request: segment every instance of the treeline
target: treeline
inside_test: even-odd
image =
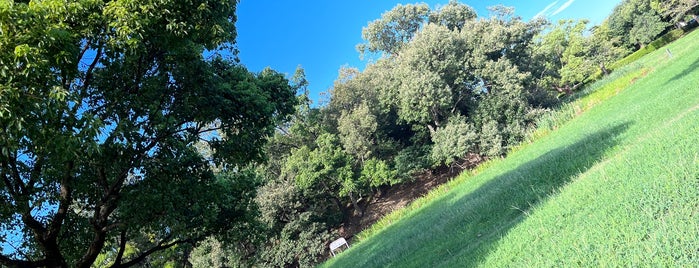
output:
[[[600,25],[591,26],[588,21],[566,20],[554,23],[538,17],[526,22],[516,15],[513,9],[501,6],[491,7],[489,17],[478,17],[470,6],[454,1],[433,10],[425,4],[398,5],[364,28],[362,34],[365,41],[357,47],[362,56],[374,59],[363,71],[349,67],[341,68],[337,79],[328,93],[327,103],[319,107],[311,105],[302,68],[298,70],[291,82],[302,92],[296,112],[288,123],[279,126],[266,148],[268,162],[255,168],[261,184],[254,202],[259,213],[262,243],[247,248],[246,252],[227,251],[228,256],[237,256],[249,265],[276,266],[311,266],[328,254],[326,244],[338,235],[330,233],[351,216],[361,216],[373,197],[388,187],[411,180],[416,172],[442,166],[463,165],[469,155],[484,158],[502,157],[514,145],[520,143],[535,126],[538,117],[560,104],[565,97],[597,77],[609,73],[614,62],[649,43],[662,34],[680,25],[698,4],[691,1],[666,1],[626,0],[616,7],[610,17]],[[193,259],[206,260],[212,256],[194,254]]]

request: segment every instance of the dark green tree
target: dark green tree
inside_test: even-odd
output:
[[[95,0],[67,1],[49,0],[26,3],[5,1],[0,4],[0,125],[0,225],[2,233],[17,229],[16,239],[22,240],[12,255],[0,255],[0,265],[7,266],[90,267],[100,253],[114,251],[113,266],[134,266],[157,252],[180,245],[191,244],[212,234],[227,235],[226,230],[235,230],[248,219],[245,215],[256,182],[240,172],[249,162],[263,160],[262,146],[277,124],[293,111],[296,92],[283,75],[270,70],[255,74],[220,56],[207,60],[202,55],[205,50],[234,55],[236,1],[210,0],[180,1],[107,1]],[[216,177],[213,166],[232,174]],[[197,149],[202,142],[213,154],[207,155]],[[138,251],[129,257],[125,252],[128,244]],[[10,238],[3,236],[0,242],[7,243]]]
[[[417,34],[413,41],[408,44],[397,59],[396,77],[400,80],[397,96],[398,114],[401,120],[413,124],[417,124],[429,128],[431,133],[453,114],[460,112],[459,108],[469,101],[470,92],[468,86],[472,81],[466,61],[468,56],[467,52],[468,48],[458,32],[452,31],[444,26],[433,24],[428,24]]]
[[[638,49],[652,41],[656,37],[665,29],[667,23],[662,22],[661,17],[657,10],[652,8],[651,0],[624,0],[613,10],[608,19],[610,32],[614,37],[618,37],[626,47]]]
[[[601,73],[605,75],[609,74],[608,66],[628,53],[627,49],[622,45],[620,43],[620,39],[611,35],[607,20],[600,25],[592,28],[592,35],[589,40],[590,46],[590,55],[593,62],[598,65]]]
[[[340,141],[342,142],[345,151],[363,163],[366,160],[370,157],[376,146],[376,141],[375,136],[378,126],[376,118],[371,112],[367,104],[361,104],[354,109],[342,114],[338,122],[338,128]]]
[[[633,42],[638,46],[642,48],[647,44],[653,41],[668,25],[668,23],[662,21],[659,15],[652,12],[643,12],[634,18],[633,25],[634,25],[629,33],[629,39]]]
[[[327,133],[323,133],[318,137],[313,148],[306,146],[293,150],[287,161],[287,164],[284,170],[285,175],[294,178],[297,187],[305,191],[313,191],[325,194],[328,197],[336,204],[339,210],[344,211],[345,209],[343,198],[348,196],[354,207],[355,212],[361,214],[363,211],[358,204],[358,195],[361,190],[358,185],[357,180],[352,167],[353,162],[351,156],[345,152],[339,144],[339,140],[335,134]]]
[[[431,157],[435,163],[450,165],[456,160],[460,159],[470,152],[473,152],[477,144],[478,136],[472,125],[468,123],[464,117],[460,116],[455,116],[450,119],[445,126],[438,128],[432,138],[435,145],[432,150]]]

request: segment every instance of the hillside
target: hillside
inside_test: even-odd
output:
[[[697,247],[699,243],[699,131],[699,46],[699,32],[695,32],[668,46],[674,56],[669,57],[663,48],[618,71],[616,75],[592,86],[597,90],[574,107],[573,118],[550,131],[538,131],[537,138],[513,151],[507,158],[493,161],[475,172],[463,174],[436,196],[409,211],[403,211],[401,219],[389,224],[324,265],[332,267],[425,267],[448,266],[529,267],[572,265],[595,266],[692,266],[699,262]]]

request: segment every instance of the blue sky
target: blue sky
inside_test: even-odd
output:
[[[266,0],[241,0],[238,6],[238,21],[237,25],[239,54],[242,63],[252,71],[258,72],[268,67],[291,76],[298,65],[302,66],[310,83],[311,97],[317,104],[319,98],[319,94],[331,87],[341,66],[346,65],[363,69],[367,62],[360,60],[359,55],[355,48],[356,44],[363,42],[361,38],[361,30],[368,22],[379,18],[381,14],[399,4],[417,3],[412,1],[354,0],[292,1]],[[530,1],[516,0],[467,0],[462,2],[474,7],[480,16],[488,16],[487,7],[499,4],[515,7],[515,13],[526,20],[540,14],[554,21],[566,18],[587,18],[594,24],[600,24],[621,0],[534,0]],[[425,1],[433,9],[439,5],[445,5],[449,0]]]

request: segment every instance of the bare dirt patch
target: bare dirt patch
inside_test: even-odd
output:
[[[380,192],[375,194],[370,198],[363,201],[364,209],[364,215],[354,215],[345,221],[342,227],[337,230],[339,235],[346,238],[351,244],[355,235],[372,225],[385,216],[394,211],[405,207],[416,199],[425,195],[435,188],[447,182],[458,175],[466,168],[473,168],[484,160],[481,156],[469,155],[466,159],[451,167],[443,167],[433,170],[427,170],[415,174],[413,181],[401,184],[391,187],[382,188]]]

